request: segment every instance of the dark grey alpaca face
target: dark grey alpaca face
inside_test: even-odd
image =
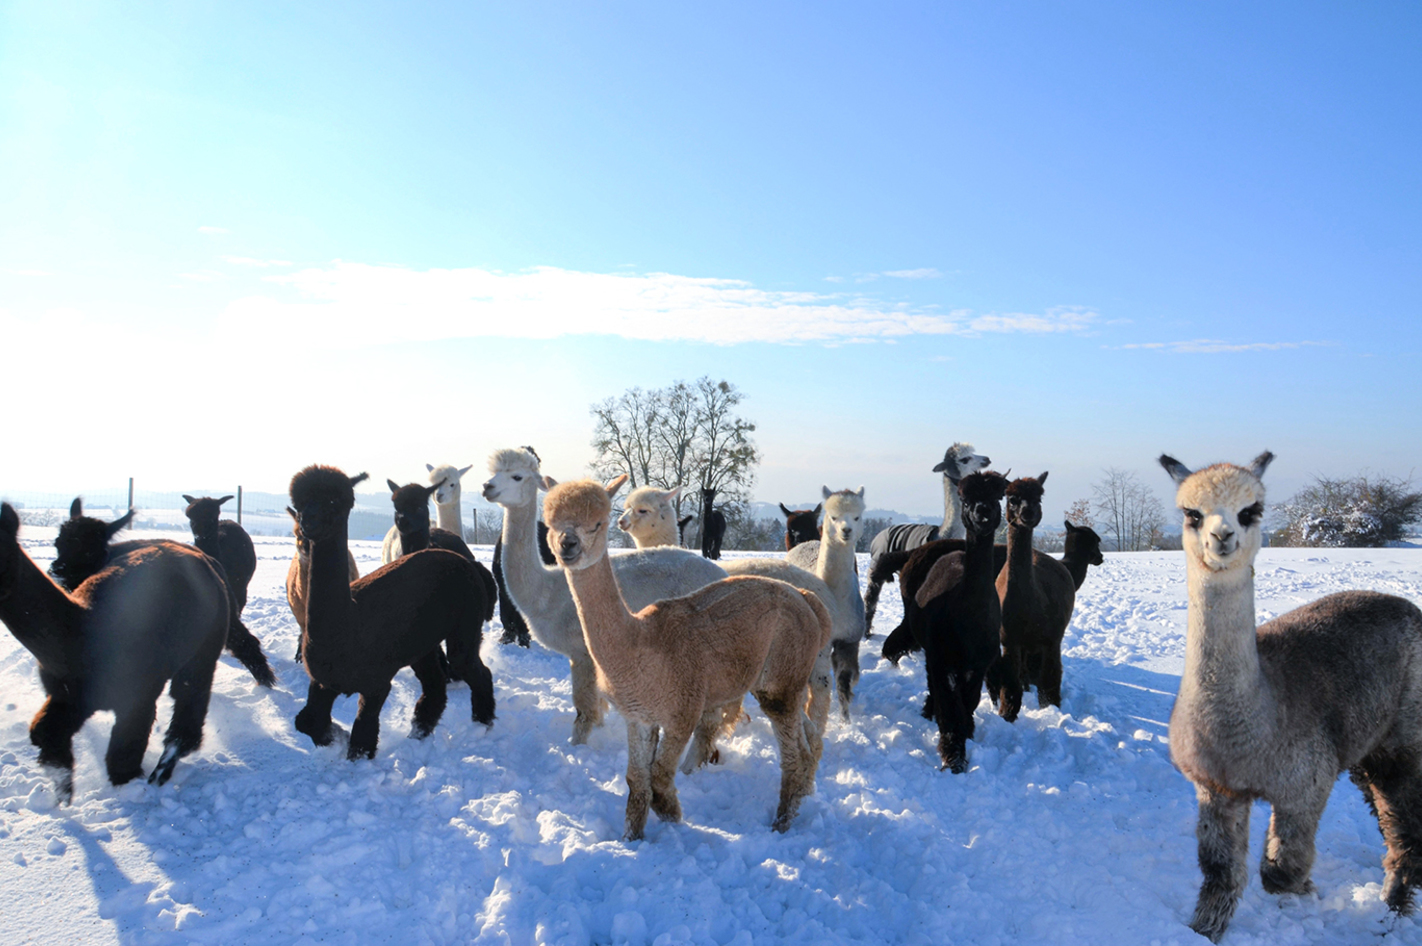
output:
[[[109,532],[106,524],[94,518],[82,517],[68,520],[61,524],[55,543],[57,556],[50,568],[50,573],[65,589],[72,590],[84,579],[102,569],[108,557]]]
[[[995,532],[1001,521],[1001,506],[997,501],[978,500],[964,502],[963,511],[966,529],[979,536]]]
[[[350,509],[335,499],[314,499],[295,507],[296,521],[302,535],[308,542],[320,541],[329,537],[340,522],[344,521]]]
[[[1030,498],[1009,496],[1006,501],[1006,512],[1009,523],[1027,528],[1035,528],[1040,523],[1042,516],[1042,509],[1040,500],[1034,501]]]
[[[395,509],[394,521],[398,531],[405,533],[428,529],[430,520],[427,505],[413,508]]]

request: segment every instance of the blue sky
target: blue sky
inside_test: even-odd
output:
[[[796,503],[830,487],[866,485],[871,505],[931,514],[941,495],[930,469],[950,441],[967,440],[1019,474],[1052,470],[1048,506],[1086,495],[1106,465],[1135,469],[1169,495],[1152,457],[1167,449],[1191,465],[1276,451],[1269,478],[1280,500],[1317,473],[1410,473],[1419,466],[1422,263],[1422,9],[1414,4],[920,4],[861,5],[509,4],[154,4],[117,13],[106,4],[0,3],[0,376],[15,399],[0,489],[78,489],[135,475],[156,487],[280,489],[293,470],[317,459],[407,482],[432,462],[480,462],[495,447],[533,442],[554,475],[576,475],[590,459],[588,405],[623,390],[711,374],[739,385],[765,458],[757,497]]]

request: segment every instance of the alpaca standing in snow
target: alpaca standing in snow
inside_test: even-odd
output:
[[[793,510],[780,503],[779,507],[786,520],[785,545],[787,552],[804,542],[817,541],[820,537],[820,528],[819,517],[823,504],[817,504],[813,509]]]
[[[306,626],[310,568],[310,543],[302,534],[295,510],[287,505],[286,509],[293,522],[293,530],[295,542],[295,550],[288,569],[285,586],[289,606],[303,635]],[[354,555],[347,550],[349,581],[353,583],[361,577]],[[293,659],[297,664],[302,662],[301,636]]]
[[[667,490],[644,485],[632,491],[627,497],[622,515],[618,518],[618,528],[632,536],[637,549],[661,546],[679,546],[676,505],[680,492],[680,486]]]
[[[628,719],[628,795],[625,838],[642,838],[649,807],[666,821],[680,821],[681,811],[674,781],[676,763],[699,721],[708,716],[720,718],[727,707],[738,708],[745,693],[751,690],[771,720],[780,750],[782,774],[780,798],[773,826],[778,832],[788,830],[803,797],[813,792],[817,755],[810,742],[817,736],[801,709],[812,664],[831,633],[829,616],[815,596],[778,582],[751,577],[723,579],[683,597],[661,600],[630,614],[606,552],[610,500],[604,487],[590,480],[555,486],[545,500],[545,519],[550,525],[550,544],[564,569],[601,688]]]
[[[702,488],[701,551],[705,559],[720,560],[721,548],[727,525],[724,513],[714,507],[714,501],[718,491],[713,488]]]
[[[874,579],[875,566],[881,557],[888,553],[913,550],[930,542],[943,539],[964,539],[965,535],[958,487],[962,477],[987,468],[991,461],[987,456],[977,455],[970,443],[957,442],[946,449],[943,459],[932,470],[943,474],[944,518],[939,526],[923,524],[901,524],[889,527],[876,535],[870,545],[870,578],[864,595],[866,636],[872,636],[872,626],[883,581]]]
[[[585,744],[592,728],[601,724],[605,704],[597,689],[595,669],[568,585],[559,568],[546,567],[540,557],[537,532],[537,490],[551,487],[552,481],[542,476],[537,455],[525,448],[499,450],[489,458],[490,479],[483,486],[483,497],[504,507],[502,534],[502,570],[509,593],[539,643],[570,658],[575,714],[572,743]],[[641,608],[659,599],[681,596],[727,575],[718,565],[684,549],[660,547],[616,555],[611,561],[624,597],[631,608]]]
[[[463,540],[460,479],[472,468],[472,464],[461,469],[448,464],[436,466],[426,463],[436,507],[436,528],[449,532]],[[395,525],[388,530],[382,546],[382,564],[388,564],[403,555],[399,531]]]
[[[1165,454],[1159,460],[1178,486],[1177,505],[1182,510],[1188,596],[1186,663],[1169,724],[1172,762],[1195,786],[1199,803],[1198,858],[1204,878],[1190,926],[1216,942],[1226,930],[1246,885],[1250,807],[1255,798],[1269,801],[1272,812],[1259,874],[1269,893],[1310,893],[1317,825],[1338,774],[1347,769],[1376,814],[1387,848],[1382,896],[1389,908],[1403,914],[1412,908],[1412,888],[1422,884],[1422,611],[1406,599],[1363,590],[1331,594],[1256,627],[1252,564],[1260,547],[1265,491],[1260,478],[1274,456],[1266,450],[1248,468],[1221,463],[1193,472]]]

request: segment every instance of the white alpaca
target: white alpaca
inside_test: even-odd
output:
[[[755,575],[778,578],[798,587],[819,592],[818,588],[806,583],[805,576],[811,576],[826,589],[821,598],[832,616],[833,638],[819,657],[811,682],[811,717],[823,731],[829,690],[834,680],[838,680],[841,711],[847,719],[853,684],[858,677],[858,649],[865,630],[864,607],[856,572],[854,549],[860,532],[865,508],[863,487],[857,492],[846,490],[833,493],[822,486],[824,498],[824,540],[799,544],[783,559],[738,559],[724,563],[727,573],[734,575]]]
[[[446,530],[463,539],[460,478],[472,468],[472,464],[461,469],[449,464],[434,465],[426,464],[430,484],[439,484],[434,494],[437,515],[435,527]],[[388,564],[401,557],[402,553],[398,529],[392,525],[385,538],[382,547],[382,564]]]
[[[665,490],[650,486],[643,486],[632,491],[625,501],[624,510],[617,523],[619,528],[630,535],[638,549],[662,546],[680,546],[676,502],[681,490],[680,486]]]
[[[490,478],[483,486],[483,497],[504,507],[501,562],[507,590],[539,643],[570,658],[576,716],[572,738],[574,744],[586,743],[591,728],[602,723],[604,702],[597,689],[596,670],[586,644],[572,595],[561,569],[543,565],[537,545],[538,490],[554,484],[540,475],[539,460],[525,449],[505,449],[492,454],[489,462]],[[727,575],[718,565],[682,548],[658,548],[626,552],[611,559],[626,604],[636,611],[659,599],[683,596]]]
[[[1250,806],[1255,799],[1268,800],[1272,809],[1260,874],[1269,893],[1310,893],[1317,825],[1337,776],[1346,769],[1372,806],[1387,845],[1382,895],[1389,908],[1404,914],[1411,909],[1411,888],[1422,883],[1422,611],[1403,598],[1366,591],[1334,593],[1256,627],[1252,563],[1261,544],[1264,490],[1260,477],[1274,456],[1266,451],[1248,468],[1220,463],[1193,473],[1168,455],[1159,460],[1179,486],[1177,501],[1185,516],[1182,538],[1187,568],[1188,609],[1186,662],[1169,729],[1172,762],[1195,784],[1199,807],[1197,830],[1199,863],[1204,877],[1190,926],[1216,942],[1223,935],[1246,886]]]

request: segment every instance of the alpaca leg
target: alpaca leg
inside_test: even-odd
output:
[[[806,712],[822,737],[824,733],[833,697],[833,665],[831,647],[827,646],[817,654],[809,680],[809,694]]]
[[[379,715],[391,688],[391,683],[388,682],[359,694],[359,703],[356,717],[353,723],[347,750],[347,759],[353,761],[360,758],[373,759],[377,750],[379,731]]]
[[[971,740],[975,735],[975,713],[981,698],[986,670],[973,670],[964,674],[965,683],[958,694],[962,708],[965,731],[965,738]]]
[[[795,708],[800,701],[793,699],[787,700],[763,693],[757,693],[757,700],[770,718],[777,740],[782,771],[780,794],[773,829],[779,832],[786,831],[798,812],[802,799],[813,792],[816,765],[811,747],[808,743],[802,714]]]
[[[275,677],[262,650],[260,642],[240,620],[234,601],[229,623],[226,648],[250,672],[256,684],[269,688],[275,685]]]
[[[178,759],[196,750],[202,743],[204,722],[208,709],[217,654],[210,653],[199,656],[182,668],[169,684],[169,691],[174,701],[173,713],[164,740],[164,750],[158,763],[148,780],[161,786],[169,780]]]
[[[156,705],[166,681],[159,681],[156,687],[148,687],[134,695],[124,709],[115,711],[116,716],[105,758],[108,775],[113,785],[120,785],[142,775],[142,761],[156,715]]]
[[[1260,874],[1264,889],[1271,894],[1292,893],[1301,894],[1313,892],[1314,887],[1309,877],[1315,854],[1315,834],[1328,794],[1326,790],[1320,798],[1313,797],[1304,799],[1302,805],[1292,798],[1287,808],[1280,804],[1274,804],[1265,842],[1264,854],[1261,861]]]
[[[665,822],[679,822],[683,817],[674,781],[678,762],[691,737],[694,727],[681,720],[675,730],[663,729],[653,755],[650,776],[652,810]]]
[[[33,719],[29,731],[31,741],[39,750],[38,762],[51,771],[60,805],[68,805],[72,800],[74,759],[72,747],[73,736],[82,726],[86,716],[76,704],[50,696]]]
[[[500,642],[504,644],[516,643],[525,648],[530,646],[530,634],[526,622],[509,595],[504,577],[502,565],[502,544],[501,539],[495,543],[492,570],[498,592],[498,609],[503,629]]]
[[[1049,706],[1061,707],[1061,689],[1063,670],[1060,649],[1060,641],[1054,645],[1050,645],[1036,655],[1040,661],[1040,668],[1036,674],[1037,696],[1039,709]]]
[[[998,714],[1009,722],[1014,722],[1020,713],[1023,691],[1021,679],[1022,657],[1020,650],[1015,647],[1009,649],[1005,647],[1001,658],[997,661],[999,682],[998,699]]]
[[[964,699],[961,692],[967,687],[967,682],[958,671],[942,673],[935,700],[936,716],[940,734],[938,747],[943,768],[959,775],[968,769],[966,746],[969,726],[968,718],[964,712]]]
[[[659,728],[629,719],[627,724],[628,744],[628,765],[626,775],[628,787],[628,798],[626,810],[624,840],[631,841],[642,839],[652,796],[651,783],[651,768],[659,736]]]
[[[907,620],[899,624],[885,639],[881,649],[881,656],[897,665],[902,657],[918,649],[918,645]]]
[[[470,686],[471,716],[473,720],[487,726],[492,725],[495,717],[495,699],[491,672],[481,659],[479,649],[482,639],[482,624],[466,615],[464,624],[446,640],[453,679],[462,680]]]
[[[832,641],[832,660],[841,712],[844,719],[849,720],[849,706],[853,696],[853,689],[860,677],[859,654],[859,646],[857,641]]]
[[[1197,831],[1199,864],[1204,876],[1190,926],[1198,933],[1217,943],[1228,926],[1247,882],[1248,831],[1250,808],[1248,799],[1215,793],[1204,786],[1196,785],[1199,808]]]
[[[332,743],[334,726],[331,717],[332,708],[338,695],[337,691],[325,687],[314,680],[309,683],[306,705],[298,712],[294,722],[294,729],[307,735],[316,746],[325,746]]]
[[[414,708],[411,732],[413,738],[424,739],[433,732],[447,705],[447,689],[446,676],[440,664],[438,647],[414,662],[411,667],[422,687],[422,693]]]
[[[865,612],[865,639],[872,638],[872,625],[883,583],[869,578],[863,600]],[[876,561],[870,560],[869,572],[873,572]]]
[[[742,714],[741,700],[709,708],[702,714],[691,741],[691,747],[686,753],[681,766],[682,774],[688,774],[705,764],[719,764],[719,751],[716,744],[722,734],[733,731]]]
[[[595,665],[590,655],[585,653],[570,657],[573,697],[576,714],[571,744],[578,745],[585,744],[592,729],[603,723],[603,699],[597,687]]]
[[[1364,792],[1377,819],[1387,848],[1383,863],[1385,871],[1383,898],[1389,908],[1403,915],[1411,914],[1413,907],[1412,889],[1422,886],[1422,768],[1415,753],[1385,754],[1379,750],[1351,771],[1350,775]]]

